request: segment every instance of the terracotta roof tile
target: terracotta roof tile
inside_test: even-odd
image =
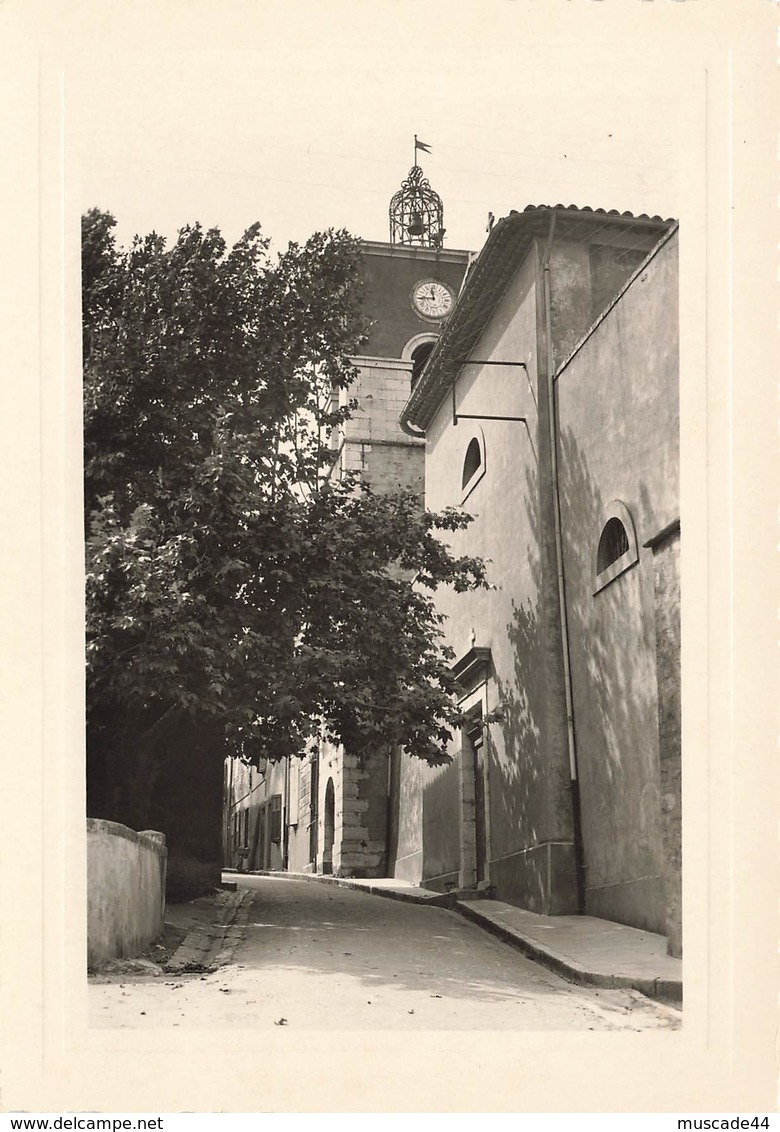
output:
[[[618,216],[623,218],[639,220],[649,220],[664,223],[672,223],[674,218],[664,218],[656,214],[652,216],[646,213],[635,214],[627,210],[622,212],[616,209],[594,208],[590,206],[581,206],[574,204],[566,205],[559,203],[555,205],[541,204],[536,205],[532,204],[528,205],[521,211],[525,212],[550,209],[611,216]],[[518,210],[510,210],[509,215],[519,215]]]

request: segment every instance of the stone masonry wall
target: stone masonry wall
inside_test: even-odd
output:
[[[421,492],[424,473],[424,443],[404,435],[399,424],[399,416],[409,395],[412,364],[387,360],[360,364],[358,380],[344,397],[355,397],[358,407],[343,428],[340,466],[343,471],[359,471],[377,491],[390,491],[409,486]]]
[[[356,756],[345,752],[341,759],[341,792],[337,793],[336,816],[336,832],[333,867],[335,875],[360,877],[383,876],[386,868],[387,800],[387,756],[385,752],[360,759]]]

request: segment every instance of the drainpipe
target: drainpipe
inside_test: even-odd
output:
[[[490,771],[492,744],[489,725],[483,729],[483,748],[485,753],[483,769],[484,817],[485,843],[484,880],[488,896],[493,888],[490,867],[492,852],[491,800],[490,779]],[[490,684],[486,674],[483,690],[483,701],[486,716],[492,710],[490,706]]]
[[[552,350],[550,256],[557,215],[553,211],[543,263],[543,283],[547,370],[548,414],[553,503],[557,583],[567,725],[567,735],[570,771],[574,847],[578,911],[581,915],[585,909],[585,868],[573,703],[570,660],[568,622],[566,604],[561,525],[556,408]]]

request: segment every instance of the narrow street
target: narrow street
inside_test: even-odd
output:
[[[209,974],[114,977],[89,981],[91,1026],[136,1028],[237,1026],[265,1028],[278,1025],[317,1030],[624,1030],[671,1029],[679,1025],[679,1014],[632,991],[599,990],[572,985],[450,910],[396,901],[345,888],[278,877],[252,876],[238,878],[239,887],[252,893],[247,920],[228,964]]]

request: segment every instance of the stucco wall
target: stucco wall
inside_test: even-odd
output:
[[[456,750],[453,754],[453,762],[445,766],[430,768],[424,764],[423,777],[424,783],[422,813],[423,865],[422,880],[427,886],[440,890],[449,885],[453,887],[458,883],[460,860],[460,833],[461,823],[460,800],[460,752]]]
[[[564,367],[557,381],[560,446],[560,494],[569,639],[585,855],[587,911],[659,932],[665,931],[664,864],[660,791],[656,685],[655,594],[653,554],[641,544],[678,516],[678,453],[677,257],[675,237],[663,246]],[[636,563],[595,594],[595,554],[608,505],[621,500],[633,520],[640,554]]]
[[[316,852],[316,832],[312,834],[311,827],[317,816],[317,800],[314,789],[319,764],[308,755],[301,760],[297,780],[298,797],[297,804],[297,822],[289,831],[289,870],[296,872],[313,871],[312,846]]]
[[[398,760],[397,812],[397,834],[391,866],[393,876],[416,883],[421,881],[423,873],[423,832],[422,821],[425,765],[420,760],[399,752],[396,756]]]
[[[581,238],[567,238],[553,244],[550,257],[551,324],[553,340],[553,368],[557,369],[582,337],[627,281],[657,241],[657,233],[603,234],[595,233],[581,233]]]
[[[108,958],[125,958],[140,955],[163,930],[165,906],[165,878],[167,853],[164,835],[153,831],[136,832],[121,824],[101,819],[88,818],[87,824],[88,896],[88,964],[93,965]]]
[[[475,553],[487,559],[493,589],[464,595],[437,593],[437,605],[447,615],[446,634],[457,657],[474,645],[490,649],[491,662],[482,694],[484,711],[502,704],[504,721],[489,725],[482,756],[486,761],[487,879],[500,897],[550,915],[577,910],[577,867],[557,570],[547,373],[587,337],[559,377],[558,453],[575,724],[582,751],[580,773],[588,911],[660,931],[664,925],[664,856],[661,817],[656,689],[655,594],[651,552],[642,551],[638,565],[594,596],[594,556],[607,504],[622,498],[635,518],[640,542],[678,515],[677,424],[676,247],[663,247],[601,322],[593,324],[658,236],[648,232],[637,235],[600,234],[598,247],[563,236],[550,248],[551,358],[546,357],[544,245],[533,247],[495,308],[471,358],[524,363],[526,367],[471,364],[458,374],[454,400],[461,419],[454,426],[450,397],[441,404],[426,433],[426,505],[433,510],[460,505],[475,518],[468,530],[448,536],[454,553]],[[462,881],[464,848],[454,845],[453,830],[468,819],[466,771],[458,768],[461,737],[454,737],[448,769],[403,768],[398,862],[411,876],[418,867],[424,884],[445,885],[460,856]],[[484,465],[469,490],[462,490],[463,459],[473,436],[483,445]],[[464,416],[524,416],[527,423],[463,420]]]
[[[474,358],[525,362],[528,368],[470,365],[457,377],[456,402],[459,414],[525,416],[528,423],[461,421],[453,428],[450,400],[442,404],[426,435],[426,505],[433,510],[460,505],[475,518],[467,530],[447,537],[455,553],[476,553],[489,560],[489,578],[496,588],[458,596],[443,590],[436,603],[447,616],[446,636],[458,657],[470,649],[472,629],[476,645],[491,648],[493,666],[488,683],[485,707],[489,712],[500,699],[504,707],[504,723],[490,725],[485,750],[489,788],[490,855],[486,879],[496,885],[499,896],[542,912],[575,911],[570,796],[554,581],[549,566],[552,532],[547,461],[546,391],[539,373],[537,326],[539,316],[537,260],[531,253],[504,294],[483,337],[471,353]],[[462,499],[461,478],[467,444],[480,430],[484,440],[485,472],[466,499]],[[425,861],[449,863],[448,824],[428,823]],[[423,821],[428,799],[444,791],[436,772],[428,772],[424,786]],[[447,814],[454,809],[450,793]]]

